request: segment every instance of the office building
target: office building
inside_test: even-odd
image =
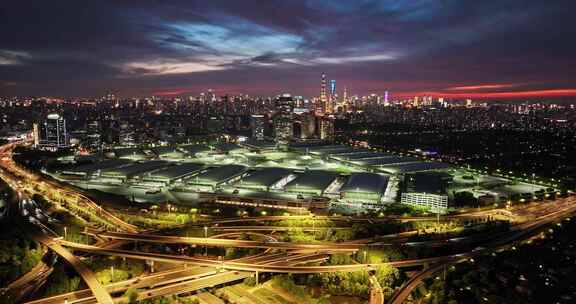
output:
[[[324,116],[323,117],[319,117],[319,136],[321,140],[332,141],[334,138],[334,117]]]
[[[34,124],[33,131],[35,147],[50,150],[56,150],[69,147],[69,140],[66,127],[66,120],[61,115],[53,113],[48,115],[45,121],[38,124]]]
[[[292,140],[293,134],[293,110],[294,102],[292,96],[289,94],[284,94],[277,97],[275,102],[277,111],[273,119],[275,140],[277,144],[282,145],[286,145]]]
[[[447,195],[432,194],[426,193],[422,193],[406,192],[402,194],[400,203],[417,207],[424,207],[429,209],[433,212],[442,213],[446,213],[448,206],[448,199]]]
[[[252,115],[251,117],[252,137],[253,139],[258,140],[264,140],[265,120],[265,116],[263,115]]]
[[[321,79],[321,87],[319,105],[317,108],[317,112],[322,114],[327,112],[328,96],[327,97],[326,84],[326,76],[323,72]]]

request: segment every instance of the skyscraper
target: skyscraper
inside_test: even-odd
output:
[[[276,107],[277,111],[273,119],[275,138],[277,144],[282,145],[286,145],[292,140],[293,134],[293,123],[292,119],[294,104],[294,100],[290,94],[283,94],[276,98]]]
[[[326,105],[328,100],[327,96],[326,87],[326,75],[323,72],[322,76],[321,81],[320,102],[319,113],[325,113],[326,111]]]
[[[69,147],[69,141],[67,132],[66,127],[66,121],[61,115],[53,113],[48,115],[45,121],[39,124],[35,124],[33,127],[35,146],[41,148],[51,150],[57,150],[63,148]]]
[[[334,96],[336,93],[336,80],[330,80],[330,95]]]
[[[253,115],[251,116],[252,122],[252,138],[256,140],[264,140],[265,119],[265,115]]]
[[[321,116],[323,117],[319,117],[319,134],[320,139],[328,141],[330,141],[334,140],[334,133],[335,129],[334,122],[334,118],[331,116]]]

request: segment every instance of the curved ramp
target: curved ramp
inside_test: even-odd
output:
[[[46,236],[34,236],[35,239],[49,248],[63,258],[73,267],[86,283],[94,295],[98,303],[103,304],[113,304],[114,302],[111,296],[97,279],[93,272],[81,261],[68,250],[53,240]]]

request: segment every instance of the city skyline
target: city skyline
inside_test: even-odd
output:
[[[320,96],[319,81],[321,73],[338,82],[338,95],[346,88],[350,95],[390,92],[391,97],[422,95],[458,98],[481,98],[502,99],[522,97],[576,96],[574,65],[572,58],[576,44],[568,39],[573,23],[570,13],[576,4],[562,0],[554,5],[516,1],[486,1],[472,4],[453,1],[437,2],[420,1],[407,3],[392,1],[366,1],[349,3],[344,1],[294,2],[279,1],[230,3],[226,2],[179,2],[168,5],[155,2],[121,3],[114,2],[80,3],[64,1],[57,3],[5,3],[0,8],[4,26],[0,30],[3,40],[0,50],[0,95],[43,96],[99,96],[111,91],[120,96],[168,96],[197,94],[210,88],[219,94],[244,94],[273,96],[285,92],[312,97]]]

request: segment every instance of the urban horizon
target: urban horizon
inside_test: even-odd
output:
[[[31,0],[0,3],[0,304],[124,303],[137,304],[576,304],[576,103],[576,41],[574,37],[576,1],[463,0],[219,0],[59,1]]]
[[[220,1],[207,6],[199,2],[179,2],[169,5],[146,2],[117,4],[113,1],[102,1],[96,4],[63,1],[57,4],[34,1],[26,3],[5,3],[0,8],[4,24],[0,31],[3,41],[0,47],[0,96],[97,96],[110,91],[120,96],[176,95],[203,91],[209,88],[224,93],[270,96],[285,92],[312,97],[318,94],[317,80],[321,72],[338,81],[341,90],[345,85],[354,94],[377,94],[387,90],[398,96],[426,95],[465,98],[509,98],[567,96],[576,96],[573,54],[576,44],[570,40],[574,1],[561,1],[556,4],[488,1],[473,4],[451,1],[445,3],[378,1],[363,1],[359,3],[292,1],[244,2],[240,5]],[[22,15],[32,22],[21,22]]]

